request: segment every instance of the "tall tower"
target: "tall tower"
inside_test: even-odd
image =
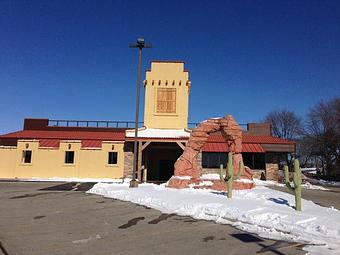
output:
[[[188,106],[190,87],[189,72],[184,70],[184,62],[180,61],[151,61],[151,70],[146,71],[146,80],[144,81],[145,91],[144,123],[147,128],[170,129],[183,129],[187,128],[188,122]]]

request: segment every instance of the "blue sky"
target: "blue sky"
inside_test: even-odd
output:
[[[239,123],[255,122],[260,120],[270,111],[285,108],[295,111],[298,115],[305,116],[309,109],[320,100],[327,100],[340,94],[340,1],[242,1],[74,1],[0,0],[0,25],[1,29],[0,44],[0,134],[21,129],[24,117],[38,117],[56,119],[134,120],[137,50],[128,48],[128,44],[135,41],[138,36],[143,36],[155,47],[144,51],[144,70],[149,67],[149,61],[155,59],[185,60],[192,84],[189,111],[189,122],[196,122],[207,118],[232,114]]]

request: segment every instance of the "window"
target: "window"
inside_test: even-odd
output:
[[[109,152],[108,155],[108,163],[109,165],[116,164],[117,164],[117,159],[118,153],[116,152]]]
[[[74,164],[74,151],[66,151],[65,154],[65,164]]]
[[[247,166],[252,169],[265,169],[265,154],[257,153],[242,153],[243,161],[244,161],[244,165]]]
[[[32,151],[30,150],[24,150],[22,156],[22,163],[26,163],[27,164],[31,163],[32,157]]]
[[[211,152],[202,152],[202,167],[205,168],[219,168],[221,164],[222,164],[224,168],[226,167],[228,159],[228,155],[227,153]]]
[[[176,113],[176,89],[174,88],[158,88],[157,91],[157,107],[156,109],[157,113]]]

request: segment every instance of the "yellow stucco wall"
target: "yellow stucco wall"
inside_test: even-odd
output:
[[[0,178],[51,178],[55,177],[64,178],[123,178],[124,160],[123,142],[103,142],[101,148],[81,148],[81,141],[62,141],[59,148],[55,149],[39,148],[39,140],[19,140],[16,148],[12,147],[0,147]],[[75,152],[75,157],[74,164],[65,164],[65,151],[70,150]],[[22,156],[23,150],[32,150],[32,159],[31,163],[22,163]],[[108,152],[118,152],[117,164],[112,165],[108,165]]]
[[[16,164],[17,150],[17,148],[16,147],[12,147],[6,146],[7,147],[1,146],[0,149],[0,178],[14,178],[15,174],[14,172]]]
[[[184,71],[184,62],[151,62],[151,70],[146,72],[145,89],[144,125],[148,128],[175,129],[180,129],[187,128],[188,118],[188,106],[190,87],[189,75],[187,71]],[[157,93],[157,88],[176,88],[176,113],[156,113]]]

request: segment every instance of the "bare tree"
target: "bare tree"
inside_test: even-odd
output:
[[[302,121],[303,120],[299,117],[293,112],[286,109],[281,109],[283,110],[269,112],[266,116],[264,120],[265,122],[269,122],[272,123],[272,132],[274,136],[284,139],[293,140],[297,138],[302,132],[303,128]]]
[[[335,179],[340,179],[340,97],[338,97],[326,102],[322,101],[310,110],[307,118],[306,131],[305,137],[311,141],[312,146],[311,155],[318,157],[328,178]]]
[[[264,118],[264,122],[270,122],[272,125],[272,135],[283,139],[292,140],[296,140],[302,134],[303,128],[302,119],[293,112],[286,109],[281,109],[283,110],[269,112]],[[287,165],[291,168],[293,161],[293,155],[289,153],[283,155],[283,160],[285,160]]]

